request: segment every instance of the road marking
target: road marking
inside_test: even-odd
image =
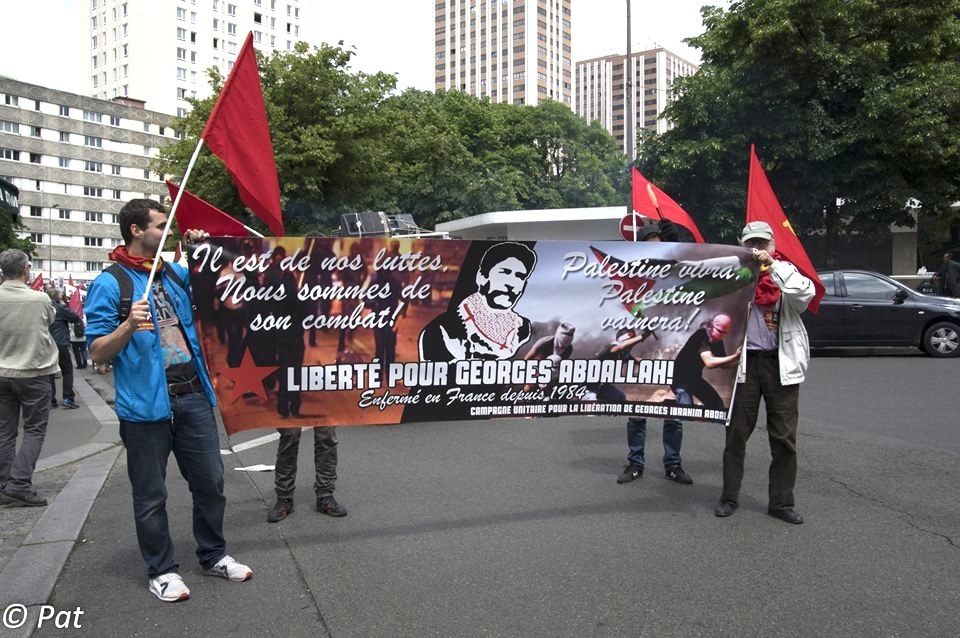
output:
[[[269,443],[278,439],[279,439],[279,433],[275,433],[238,444],[232,447],[232,450],[228,449],[220,449],[221,456],[239,452]]]

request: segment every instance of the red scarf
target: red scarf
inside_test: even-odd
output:
[[[773,306],[779,301],[781,294],[781,290],[774,282],[771,277],[769,267],[761,266],[754,301],[757,305],[764,306]],[[780,253],[775,250],[770,256],[777,261],[789,261]]]
[[[132,269],[148,272],[152,269],[153,260],[150,258],[131,255],[125,245],[119,245],[109,253],[108,258],[112,261],[119,263]],[[157,257],[161,260],[157,268],[158,272],[162,271],[164,264],[162,258]]]

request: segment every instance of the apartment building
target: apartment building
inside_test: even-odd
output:
[[[692,75],[699,67],[663,48],[655,48],[631,54],[631,63],[627,64],[626,55],[616,54],[577,62],[576,113],[588,121],[599,121],[617,140],[625,152],[625,117],[632,117],[633,132],[638,136],[641,129],[662,133],[670,128],[670,122],[660,117],[672,98],[673,83],[678,77]],[[632,114],[626,114],[626,100],[628,95],[632,96],[634,109]]]
[[[545,100],[552,100],[572,106],[571,23],[571,0],[443,0],[435,3],[436,38],[435,43],[435,86],[437,90],[458,90],[493,102],[536,105]]]
[[[107,262],[107,252],[122,242],[116,214],[128,199],[143,197],[162,200],[167,194],[163,176],[150,168],[161,147],[176,138],[170,115],[144,109],[142,102],[122,98],[102,100],[0,77],[0,173],[19,188],[20,219],[36,247],[33,272],[58,280],[86,281],[96,276]]]
[[[204,98],[212,93],[205,70],[215,66],[225,75],[229,73],[246,36],[252,30],[255,48],[268,55],[275,51],[291,51],[297,41],[308,39],[302,32],[301,0],[84,0],[90,3],[88,53],[90,80],[90,95],[107,100],[118,96],[137,98],[156,111],[182,115],[190,108],[187,98]]]

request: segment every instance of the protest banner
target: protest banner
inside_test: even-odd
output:
[[[735,383],[736,356],[744,338],[748,305],[753,296],[758,270],[749,250],[733,246],[663,243],[470,241],[406,238],[268,238],[217,237],[190,249],[191,281],[204,353],[228,434],[255,428],[395,424],[413,421],[585,415],[635,415],[726,422]]]

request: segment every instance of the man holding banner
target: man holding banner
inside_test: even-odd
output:
[[[190,592],[180,577],[167,521],[165,475],[169,452],[173,452],[193,496],[193,531],[198,545],[197,556],[205,573],[240,582],[252,577],[252,570],[227,555],[222,531],[225,504],[223,472],[217,427],[212,408],[216,403],[194,325],[186,268],[162,261],[149,292],[147,284],[153,260],[158,258],[167,217],[162,206],[152,199],[129,200],[118,216],[124,243],[109,255],[115,264],[99,275],[92,284],[87,297],[88,337],[92,361],[101,365],[113,360],[116,395],[115,407],[120,423],[120,433],[127,452],[128,473],[132,486],[135,522],[141,553],[148,567],[149,590],[165,602],[188,600]],[[204,238],[205,232],[188,230],[183,235],[188,243]]]
[[[791,524],[802,524],[803,518],[794,511],[793,489],[797,474],[796,440],[798,417],[799,384],[803,382],[809,358],[808,338],[800,316],[814,297],[815,291],[813,282],[776,251],[773,230],[767,222],[751,221],[746,224],[739,243],[752,250],[762,269],[749,315],[745,345],[747,355],[741,358],[736,392],[723,455],[723,490],[714,515],[727,518],[736,511],[743,476],[746,444],[755,427],[762,398],[767,412],[767,427],[772,458],[769,474],[768,514]]]

